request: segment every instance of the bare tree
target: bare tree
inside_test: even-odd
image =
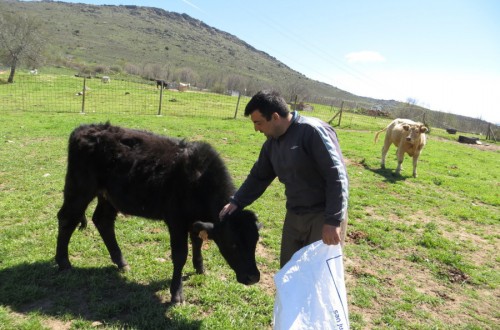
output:
[[[243,78],[239,75],[232,74],[234,75],[229,75],[226,80],[226,86],[228,90],[237,90],[239,91],[243,89]]]
[[[183,82],[195,83],[198,79],[198,75],[193,69],[186,67],[185,67],[178,70],[178,76],[180,81]]]
[[[414,98],[409,97],[406,99],[406,103],[409,104],[407,105],[411,107],[417,104],[418,102],[418,100]]]
[[[294,98],[297,97],[299,101],[303,101],[309,95],[308,90],[300,79],[291,82],[285,86],[285,94],[288,99],[292,102],[296,99]]]
[[[44,45],[39,22],[34,19],[23,14],[15,14],[5,13],[0,13],[0,57],[6,64],[10,66],[10,74],[8,79],[8,83],[14,83],[14,77],[17,67],[23,63],[34,67],[41,62],[41,51]]]

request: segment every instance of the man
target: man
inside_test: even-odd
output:
[[[336,245],[342,242],[345,235],[345,230],[348,196],[348,179],[346,169],[335,131],[327,124],[316,118],[300,116],[298,112],[290,112],[286,102],[276,91],[262,91],[254,95],[245,109],[245,116],[250,116],[256,130],[264,134],[267,138],[262,147],[260,155],[243,184],[220,213],[221,219],[225,214],[234,212],[238,208],[242,209],[253,202],[262,195],[276,176],[285,185],[286,203],[287,210],[282,235],[280,266],[283,267],[299,249],[321,239],[325,244]]]

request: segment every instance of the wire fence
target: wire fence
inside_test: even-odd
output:
[[[7,71],[0,74],[0,96],[1,110],[10,111],[84,113],[180,116],[199,116],[218,118],[244,118],[244,109],[251,97],[237,91],[228,91],[223,94],[202,90],[192,86],[169,82],[163,85],[154,80],[151,81],[130,76],[81,77],[76,75],[48,74],[21,72],[16,74],[14,84],[7,83]],[[338,126],[342,117],[340,112],[344,113],[344,122],[353,122],[349,115],[363,114],[375,118],[401,117],[421,121],[440,128],[457,128],[461,131],[488,134],[498,137],[500,134],[498,126],[492,126],[482,120],[468,118],[416,108],[408,106],[393,110],[390,114],[386,112],[372,109],[373,105],[341,100],[331,99],[323,104],[303,98],[299,102],[296,97],[290,103],[293,110],[301,110],[311,116],[317,117]]]
[[[239,116],[243,116],[242,110],[250,98],[233,92],[229,95],[210,93],[185,86],[179,87],[176,83],[165,87],[157,86],[156,81],[137,80],[114,77],[91,78],[63,75],[35,75],[21,74],[16,76],[15,82],[11,84],[0,83],[0,97],[3,109],[16,111],[53,112],[111,113],[116,114],[122,113],[144,115],[165,115],[210,116],[223,118]]]
[[[32,74],[22,73],[16,74],[14,83],[8,85],[6,73],[0,74],[0,98],[3,110],[35,112],[96,113],[147,115],[202,116],[218,118],[244,118],[244,108],[250,99],[249,95],[233,90],[222,94],[199,89],[195,87],[173,82],[158,84],[156,80],[151,81],[137,78],[116,76],[86,77],[56,74]],[[325,105],[317,104],[311,105],[295,100],[291,105],[292,109],[304,110],[309,115],[328,120],[339,109],[335,104]],[[343,109],[347,111],[347,102]]]

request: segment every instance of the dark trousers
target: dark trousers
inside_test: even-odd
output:
[[[299,215],[289,211],[287,211],[285,218],[282,235],[280,262],[280,269],[292,258],[293,254],[303,247],[322,239],[322,230],[324,223],[324,212],[301,214]],[[344,247],[347,228],[348,217],[346,212],[344,219],[341,224],[341,246]]]
[[[301,214],[296,214],[287,210],[285,218],[282,235],[280,262],[281,269],[292,257],[292,255],[303,247],[322,239],[322,230],[324,222],[324,212]]]

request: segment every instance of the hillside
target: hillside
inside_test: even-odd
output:
[[[429,124],[439,127],[453,126],[463,131],[483,132],[487,123],[480,120],[440,113],[417,106],[390,100],[380,100],[358,96],[325,83],[313,80],[290,68],[268,54],[255,48],[231,34],[217,29],[187,15],[150,7],[104,5],[100,6],[49,1],[24,2],[13,0],[0,0],[0,11],[25,14],[39,21],[47,44],[45,56],[47,66],[60,66],[88,72],[112,73],[123,72],[140,76],[146,79],[159,79],[188,82],[195,86],[221,92],[230,89],[246,91],[249,96],[259,89],[270,87],[281,88],[282,93],[291,100],[297,95],[300,101],[339,106],[344,100],[348,109],[369,109],[375,107],[388,112],[394,117],[402,116],[422,121],[424,112]]]
[[[185,14],[170,12],[157,8],[134,6],[99,6],[58,2],[26,2],[2,0],[3,10],[10,12],[20,12],[35,17],[41,22],[48,43],[47,55],[49,63],[104,65],[113,68],[143,68],[149,65],[155,78],[176,79],[183,72],[187,79],[204,87],[217,83],[227,83],[227,79],[238,80],[242,88],[253,89],[268,85],[279,86],[301,85],[302,89],[313,90],[315,94],[360,101],[370,101],[331,86],[309,79],[302,74],[293,70],[265,52],[260,51],[229,33],[214,28]]]

